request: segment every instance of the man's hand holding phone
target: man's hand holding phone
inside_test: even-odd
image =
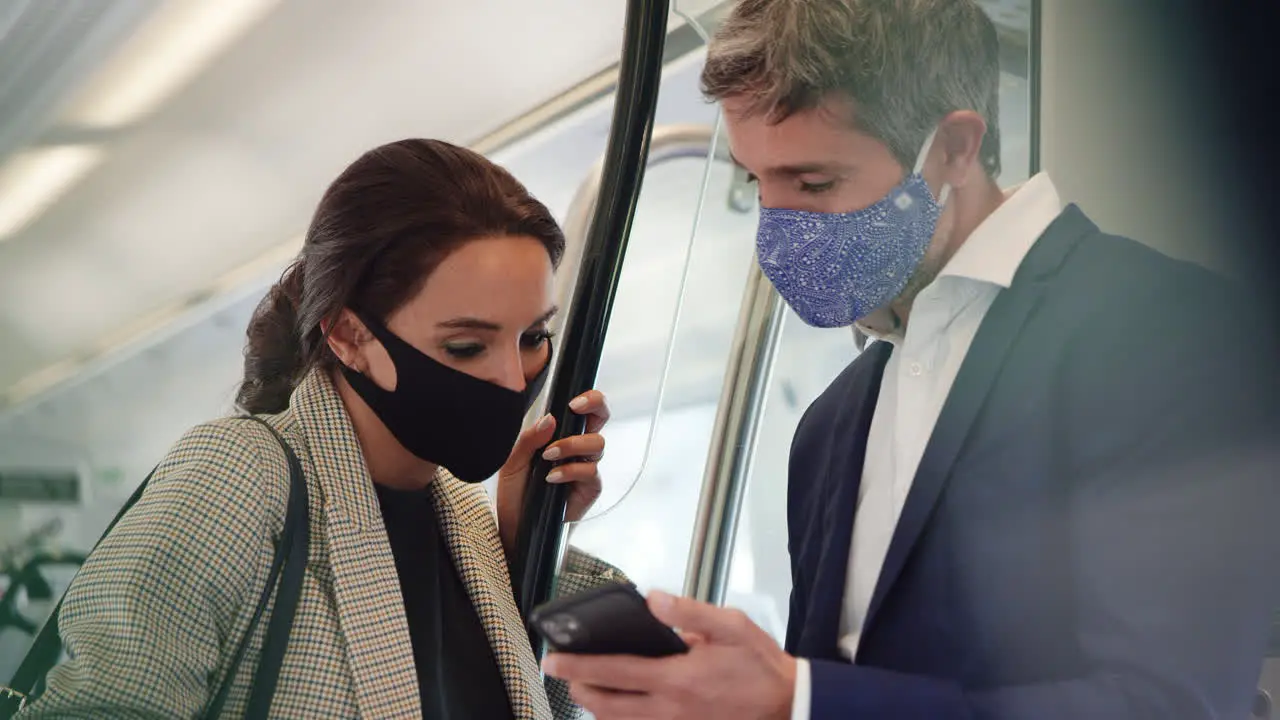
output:
[[[659,654],[637,651],[592,654],[556,652],[544,660],[544,672],[569,683],[573,700],[601,720],[616,718],[763,720],[789,720],[795,688],[797,662],[742,612],[654,592],[647,603],[646,614],[685,648],[683,652]],[[672,628],[682,628],[679,635]]]

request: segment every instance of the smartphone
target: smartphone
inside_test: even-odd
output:
[[[631,655],[655,658],[686,653],[689,648],[676,632],[652,615],[644,598],[628,583],[612,583],[585,592],[557,599],[535,608],[529,619],[535,630],[555,652],[594,655]]]

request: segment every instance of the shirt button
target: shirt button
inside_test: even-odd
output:
[[[923,367],[921,363],[917,362],[912,362],[909,367],[909,371],[912,376],[920,376],[923,372]]]

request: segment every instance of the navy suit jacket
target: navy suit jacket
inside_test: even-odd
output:
[[[811,661],[812,719],[847,718],[858,720],[1168,720],[1248,717],[1280,583],[1280,543],[1274,530],[1279,476],[1267,446],[1276,436],[1276,370],[1260,345],[1276,328],[1252,324],[1249,302],[1211,272],[1099,231],[1076,206],[1069,206],[1037,242],[1009,286],[994,300],[959,371],[921,461],[875,590],[855,663],[840,658],[837,643],[854,516],[868,433],[890,344],[874,342],[809,407],[796,433],[790,460],[788,518],[793,587],[787,650]]]

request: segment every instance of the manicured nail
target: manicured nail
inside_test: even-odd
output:
[[[557,446],[552,446],[545,450],[542,456],[544,460],[551,461],[558,459],[561,455],[561,448]]]
[[[556,469],[547,476],[546,481],[553,484],[557,483],[562,482],[564,478],[564,473]]]
[[[552,415],[548,414],[542,417],[536,424],[535,429],[538,431],[543,431],[550,427],[550,426],[553,421]]]
[[[587,396],[580,396],[569,403],[570,408],[576,411],[581,411],[586,408],[589,402]]]

